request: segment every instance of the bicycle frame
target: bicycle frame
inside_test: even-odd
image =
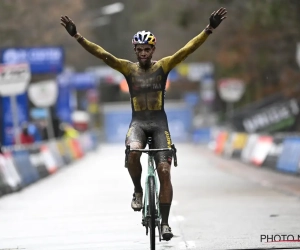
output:
[[[174,144],[172,144],[170,148],[151,149],[152,138],[150,137],[149,136],[147,143],[149,147],[149,149],[130,149],[130,145],[126,145],[125,156],[126,154],[125,161],[125,168],[128,168],[128,157],[130,152],[140,152],[147,153],[148,155],[148,171],[145,182],[145,188],[142,212],[142,225],[146,227],[146,235],[148,235],[149,223],[149,217],[150,219],[149,211],[148,206],[149,208],[148,185],[148,180],[149,176],[153,176],[154,178],[156,202],[155,207],[156,207],[155,222],[155,226],[157,226],[159,231],[159,241],[161,241],[161,231],[160,224],[161,216],[159,206],[158,184],[154,160],[154,154],[158,152],[167,151],[171,151],[174,159],[174,166],[177,167],[177,160],[176,151],[177,151]]]
[[[158,184],[157,177],[154,165],[154,156],[149,151],[148,156],[148,173],[146,177],[145,184],[145,190],[143,207],[142,212],[143,216],[142,220],[142,224],[146,227],[146,234],[148,234],[148,226],[149,228],[148,222],[149,214],[148,205],[149,200],[148,193],[148,177],[153,175],[154,179],[155,186],[156,202],[156,212],[155,225],[158,226],[159,230],[159,238],[161,242],[161,236],[160,229],[159,225],[160,225],[161,216],[159,206],[159,197],[158,192],[159,194],[159,188]]]

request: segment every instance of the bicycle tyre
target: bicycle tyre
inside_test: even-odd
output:
[[[149,213],[150,217],[149,219],[150,237],[150,248],[151,250],[155,250],[155,216],[156,212],[155,193],[155,183],[154,178],[153,176],[149,176],[148,179],[148,189],[149,195],[148,193],[149,201]]]

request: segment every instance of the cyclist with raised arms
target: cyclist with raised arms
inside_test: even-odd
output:
[[[171,147],[172,142],[168,126],[167,117],[164,108],[165,87],[168,75],[170,71],[203,44],[208,37],[219,25],[226,17],[227,12],[224,7],[212,13],[209,19],[209,23],[203,31],[192,39],[182,48],[172,55],[157,61],[152,61],[152,56],[155,50],[156,42],[155,36],[149,31],[139,31],[133,36],[132,43],[138,62],[134,63],[127,60],[117,58],[105,50],[100,46],[89,41],[77,32],[74,22],[67,16],[61,16],[61,24],[65,27],[69,34],[77,40],[84,49],[100,59],[109,66],[123,74],[127,81],[131,98],[132,118],[125,140],[126,145],[130,144],[130,149],[142,149],[146,147],[147,137],[152,136],[153,144],[153,148],[162,148]],[[170,240],[173,236],[168,220],[173,196],[173,191],[170,173],[172,157],[172,153],[168,152],[158,152],[155,157],[155,161],[159,178],[160,184],[159,202],[162,219],[161,224],[162,236],[164,240]],[[141,184],[141,179],[142,169],[140,161],[141,152],[131,152],[128,161],[128,170],[134,185],[134,192],[131,207],[136,211],[140,211],[142,207],[143,190]]]

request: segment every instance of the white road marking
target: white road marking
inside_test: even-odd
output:
[[[192,249],[196,249],[196,245],[194,241],[187,241],[185,242],[180,242],[179,245],[179,249],[185,250]]]

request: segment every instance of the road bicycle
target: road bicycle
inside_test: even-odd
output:
[[[130,149],[130,145],[127,145],[125,151],[125,167],[128,168],[128,157],[131,152],[140,152],[148,154],[148,173],[146,177],[145,184],[145,190],[143,199],[142,216],[142,225],[146,227],[146,236],[150,230],[150,249],[155,250],[155,228],[158,228],[159,237],[159,241],[163,240],[162,239],[161,230],[161,216],[159,206],[159,195],[157,177],[156,170],[154,162],[154,157],[155,153],[165,151],[172,151],[172,156],[174,160],[174,166],[177,167],[177,158],[176,153],[177,151],[174,144],[171,145],[171,148],[167,148],[153,149],[152,146],[152,137],[148,137],[147,141],[148,149]]]

